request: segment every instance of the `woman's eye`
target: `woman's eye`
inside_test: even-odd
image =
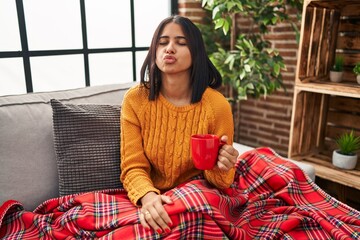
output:
[[[187,44],[187,42],[185,41],[178,41],[175,43],[181,46],[186,46]],[[169,43],[169,41],[160,41],[159,40],[158,45],[165,46],[163,45],[168,45]]]

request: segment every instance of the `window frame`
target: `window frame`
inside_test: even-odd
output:
[[[33,92],[32,74],[31,75],[30,57],[45,56],[68,55],[80,54],[83,55],[84,59],[85,86],[91,86],[89,63],[89,54],[98,53],[132,52],[132,59],[133,81],[136,81],[137,74],[136,63],[136,53],[139,51],[147,51],[149,47],[136,47],[135,43],[136,38],[135,33],[135,17],[134,0],[130,0],[131,32],[131,47],[111,48],[98,48],[94,49],[88,48],[85,4],[85,0],[79,0],[80,7],[82,39],[83,49],[70,49],[48,50],[29,50],[28,45],[23,0],[16,0],[16,4],[21,46],[21,51],[0,51],[0,59],[9,58],[22,58],[24,70],[26,89],[27,94]],[[177,0],[170,0],[170,14],[173,15],[178,13],[178,6]]]

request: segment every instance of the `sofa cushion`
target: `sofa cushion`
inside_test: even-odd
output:
[[[62,196],[75,193],[114,188],[119,188],[123,185],[120,182],[120,106],[110,105],[86,104],[66,104],[52,98],[51,103],[53,111],[54,144],[57,162],[59,181],[59,195]]]

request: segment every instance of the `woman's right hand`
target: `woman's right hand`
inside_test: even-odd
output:
[[[141,207],[140,221],[142,225],[145,229],[149,229],[151,227],[160,234],[163,232],[170,233],[172,224],[171,220],[163,205],[164,204],[171,204],[173,203],[170,197],[163,195],[159,195],[154,192],[149,192],[141,198],[142,208]]]

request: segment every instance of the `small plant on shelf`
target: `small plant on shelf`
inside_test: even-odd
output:
[[[340,168],[349,169],[354,169],[356,165],[357,161],[357,157],[358,157],[356,153],[360,148],[360,136],[355,136],[355,134],[353,130],[350,132],[344,133],[339,137],[335,141],[338,148],[339,149],[337,149],[333,151],[333,155],[332,162],[333,160],[333,165]]]
[[[353,69],[354,74],[355,72],[355,75],[360,75],[360,62],[357,62],[354,68]]]
[[[332,71],[339,72],[343,72],[344,64],[344,58],[342,56],[338,55],[336,55],[335,60],[335,62],[333,66]]]
[[[343,134],[338,138],[336,139],[336,143],[339,148],[339,153],[346,155],[354,155],[357,150],[360,150],[360,136],[355,136],[355,134],[353,130],[349,133],[345,133]]]
[[[354,68],[353,69],[354,74],[355,72],[356,78],[358,83],[360,84],[360,62],[357,62]]]
[[[330,81],[335,82],[341,82],[343,73],[344,63],[344,58],[342,56],[338,55],[335,56],[335,61],[330,72]]]

